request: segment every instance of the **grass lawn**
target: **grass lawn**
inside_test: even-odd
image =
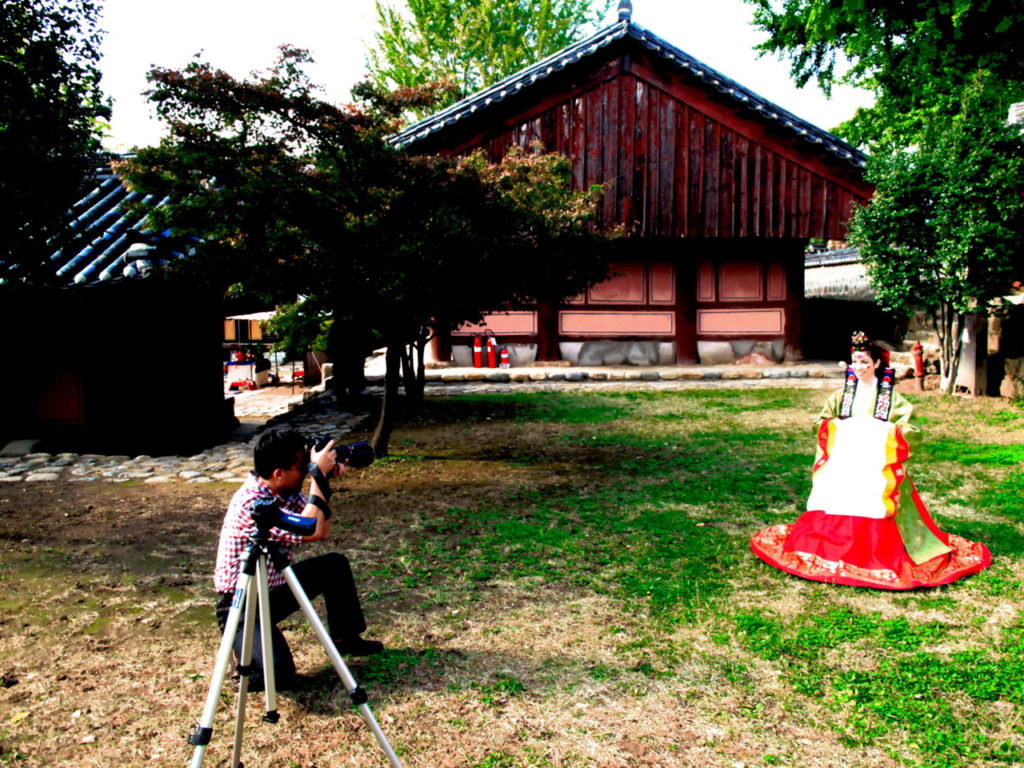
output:
[[[350,664],[386,734],[408,768],[472,768],[660,766],[1018,766],[1024,764],[1024,472],[1024,408],[1004,401],[915,397],[925,439],[909,470],[941,528],[990,545],[994,567],[959,583],[931,590],[887,592],[810,583],[769,568],[750,553],[747,539],[760,527],[797,518],[810,489],[811,423],[826,393],[802,389],[689,389],[667,392],[496,395],[433,399],[394,435],[392,456],[339,482],[333,540],[307,549],[344,549],[352,561],[372,630],[389,650]],[[233,488],[222,484],[157,486],[68,484],[0,488],[0,766],[172,766],[191,759],[185,738],[200,714],[216,647],[210,580],[219,523]],[[302,621],[284,623],[303,677],[298,691],[281,693],[279,725],[259,723],[263,699],[251,694],[243,755],[245,766],[386,766],[386,761]],[[234,698],[227,686],[205,765],[224,766],[229,758]]]

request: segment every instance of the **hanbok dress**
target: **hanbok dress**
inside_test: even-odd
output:
[[[795,523],[772,526],[753,535],[750,546],[757,557],[777,568],[806,579],[839,584],[897,590],[943,585],[989,567],[992,556],[985,545],[939,530],[906,471],[906,463],[919,432],[911,422],[912,405],[893,388],[893,371],[886,370],[880,380],[875,378],[868,384],[860,383],[853,371],[848,371],[844,387],[831,395],[818,417],[816,460],[813,467],[813,484],[805,512]]]

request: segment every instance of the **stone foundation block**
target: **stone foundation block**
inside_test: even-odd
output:
[[[1001,397],[1014,398],[1024,398],[1024,358],[1012,358],[1004,361],[1004,376],[1001,382],[999,392]]]
[[[577,364],[581,366],[600,365],[617,365],[626,364],[642,366],[657,365],[660,359],[660,342],[622,341],[594,341],[583,343],[579,350]]]

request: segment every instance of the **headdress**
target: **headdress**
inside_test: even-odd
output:
[[[892,402],[892,396],[895,380],[894,371],[888,367],[889,360],[887,351],[871,343],[864,331],[855,331],[852,335],[850,340],[851,352],[866,352],[874,359],[882,362],[883,368],[878,379],[878,387],[874,412],[874,417],[885,422],[890,414]],[[847,418],[852,415],[852,407],[858,382],[858,378],[852,368],[848,368],[840,408],[839,418]]]

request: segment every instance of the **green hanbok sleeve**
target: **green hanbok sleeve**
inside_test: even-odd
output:
[[[912,419],[913,413],[913,405],[901,394],[894,391],[892,395],[892,403],[889,416],[889,421],[897,425],[910,448],[911,454],[915,453],[921,442],[921,430]]]
[[[843,389],[839,389],[830,394],[822,408],[816,417],[814,424],[814,431],[816,435],[819,432],[822,422],[827,419],[834,419],[839,417],[843,394]]]
[[[927,526],[914,500],[915,490],[908,471],[901,487],[898,510],[895,521],[900,532],[908,555],[917,564],[921,564],[935,557],[951,551],[950,547],[942,542]],[[898,426],[910,450],[910,457],[914,456],[921,441],[921,431],[912,420],[913,406],[903,395],[893,391],[889,421]]]

